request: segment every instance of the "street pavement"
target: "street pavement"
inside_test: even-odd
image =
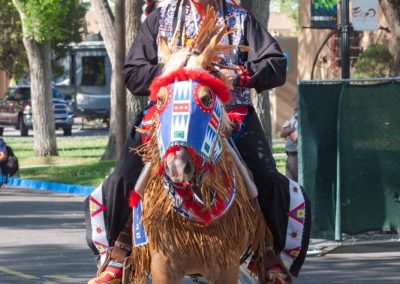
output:
[[[86,245],[83,206],[84,197],[75,195],[8,187],[0,189],[0,284],[17,283],[44,283],[48,284],[65,283],[86,283],[89,277],[95,274],[96,268],[92,254]],[[359,283],[400,283],[400,243],[389,244],[347,247],[322,256],[312,256],[308,257],[301,274],[294,283],[306,284],[304,283],[317,284],[332,283],[336,284]],[[252,283],[243,276],[241,283]],[[185,284],[192,283],[186,279]]]

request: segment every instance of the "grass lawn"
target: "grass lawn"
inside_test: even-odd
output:
[[[35,157],[33,153],[33,137],[21,138],[16,138],[4,137],[5,142],[12,147],[19,160],[20,169],[19,174],[19,178],[38,180],[57,182],[62,183],[97,186],[105,177],[115,165],[115,161],[99,161],[107,144],[108,136],[73,137],[57,137],[57,144],[59,156],[45,157]]]
[[[12,147],[19,160],[20,168],[19,177],[25,179],[41,180],[69,184],[74,184],[95,186],[99,185],[110,172],[115,165],[115,161],[100,161],[100,158],[104,151],[108,140],[108,136],[99,136],[81,137],[74,136],[70,137],[57,137],[57,143],[59,156],[53,157],[34,157],[33,150],[33,137],[24,138],[16,137],[3,137],[6,143]],[[285,170],[286,156],[283,143],[274,143],[273,150],[278,169],[281,173],[285,174]]]

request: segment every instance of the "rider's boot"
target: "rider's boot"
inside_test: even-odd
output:
[[[120,263],[112,259],[111,259],[102,271],[98,273],[98,275],[88,281],[88,284],[118,284],[122,283],[123,267],[122,263]]]
[[[132,218],[129,218],[125,225],[123,229],[120,233],[115,243],[113,248],[110,249],[108,256],[103,264],[99,269],[96,277],[93,278],[88,281],[88,284],[118,284],[122,283],[123,273],[123,264],[126,257],[130,255],[131,251],[132,241]]]
[[[266,253],[265,262],[257,264],[257,268],[255,262],[254,264],[254,259],[251,260],[247,267],[251,272],[255,272],[256,268],[258,271],[259,282],[265,284],[289,284],[293,283],[292,275],[290,273],[280,258],[274,251],[271,247],[266,247]],[[261,281],[262,278],[265,281]]]
[[[266,254],[265,273],[265,283],[270,284],[289,284],[293,283],[292,275],[291,274],[288,270],[284,263],[282,261],[280,257],[276,255],[276,254],[272,248],[267,248]]]

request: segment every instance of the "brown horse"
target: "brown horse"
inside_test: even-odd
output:
[[[131,258],[135,271],[133,279],[134,283],[143,282],[146,277],[151,277],[154,283],[182,283],[184,275],[199,274],[208,279],[210,283],[237,283],[239,275],[240,257],[248,248],[254,253],[255,273],[262,272],[260,268],[265,260],[265,247],[271,244],[271,234],[266,226],[257,201],[248,189],[251,183],[235,151],[229,143],[230,123],[224,110],[223,103],[229,101],[229,87],[210,66],[220,51],[230,50],[231,47],[217,45],[219,41],[226,32],[226,27],[216,25],[212,17],[212,11],[208,8],[206,18],[211,16],[211,23],[207,21],[203,28],[215,31],[203,48],[195,43],[204,42],[203,38],[197,38],[190,48],[171,53],[165,41],[160,38],[159,47],[166,62],[164,74],[153,81],[151,88],[151,98],[157,102],[155,114],[150,128],[146,130],[148,141],[136,150],[148,165],[143,189],[135,188],[141,196],[141,223],[134,223],[134,239],[137,235],[135,229],[143,225],[147,238],[145,244],[134,246]],[[192,56],[194,49],[202,51],[199,56]]]

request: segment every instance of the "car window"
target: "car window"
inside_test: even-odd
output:
[[[81,86],[106,86],[105,60],[105,56],[82,56],[82,73]]]

